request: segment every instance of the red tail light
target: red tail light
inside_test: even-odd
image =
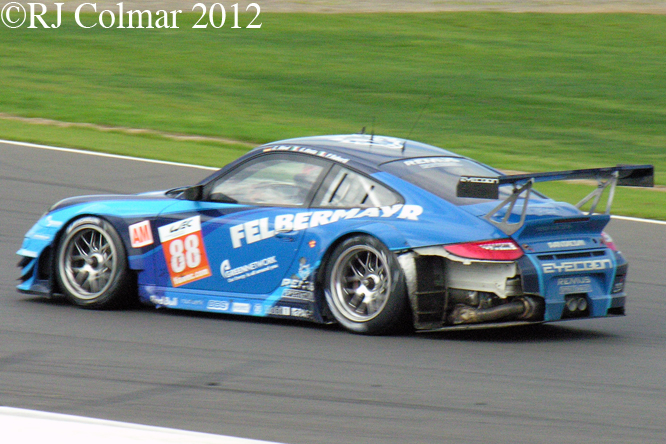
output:
[[[618,251],[618,250],[613,240],[610,235],[609,236],[606,232],[602,232],[601,235],[601,240],[602,244],[614,251]]]
[[[510,261],[515,260],[523,256],[523,251],[520,246],[510,239],[502,239],[498,240],[494,240],[456,244],[443,246],[447,251],[455,255],[460,257],[481,260]]]

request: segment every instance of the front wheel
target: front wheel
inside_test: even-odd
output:
[[[326,267],[325,282],[325,293],[327,304],[335,318],[343,327],[355,333],[368,334],[383,334],[396,329],[404,319],[406,303],[405,278],[397,259],[379,240],[366,234],[347,239],[337,246],[331,255]]]
[[[58,247],[56,258],[56,278],[61,289],[69,301],[82,307],[99,309],[114,308],[127,302],[130,282],[125,249],[117,232],[107,221],[94,217],[84,217],[73,222],[66,228]]]

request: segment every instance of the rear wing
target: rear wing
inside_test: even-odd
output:
[[[620,165],[613,167],[512,175],[492,177],[462,176],[459,180],[457,187],[457,196],[463,198],[499,199],[500,186],[507,185],[513,185],[513,193],[483,217],[509,235],[514,233],[524,225],[531,189],[534,183],[561,180],[593,179],[597,181],[597,188],[575,205],[579,209],[592,200],[588,215],[594,213],[604,191],[608,188],[609,192],[605,210],[605,214],[609,214],[614,196],[615,186],[642,187],[654,187],[654,167],[650,165]],[[524,201],[520,221],[516,223],[508,223],[516,202],[524,194]],[[493,218],[503,207],[508,207],[505,216],[499,221]]]

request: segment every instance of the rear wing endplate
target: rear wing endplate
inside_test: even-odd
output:
[[[580,209],[591,200],[591,204],[588,215],[594,213],[604,191],[608,188],[609,192],[605,212],[609,215],[616,186],[639,187],[654,187],[654,167],[650,165],[621,165],[614,167],[562,171],[490,177],[462,176],[459,180],[457,187],[457,196],[463,198],[499,199],[500,185],[513,185],[512,193],[488,213],[483,218],[511,236],[524,225],[528,203],[532,187],[535,183],[560,180],[592,179],[597,181],[597,188],[584,198],[575,206]],[[524,202],[519,222],[509,223],[509,218],[517,201],[524,194]],[[493,217],[505,207],[509,207],[501,221]]]

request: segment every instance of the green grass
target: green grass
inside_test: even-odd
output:
[[[15,140],[53,145],[61,147],[78,148],[121,155],[132,156],[216,167],[220,167],[248,152],[248,148],[242,145],[203,141],[174,140],[154,135],[138,134],[128,134],[116,131],[103,131],[87,128],[65,128],[50,126],[37,125],[20,122],[0,120],[0,139]]]
[[[0,113],[229,138],[245,142],[260,143],[293,136],[354,132],[374,126],[375,133],[411,138],[441,146],[504,169],[531,171],[609,166],[618,163],[654,163],[659,185],[666,182],[666,16],[629,14],[565,14],[442,13],[438,14],[361,14],[355,15],[261,14],[262,29],[190,29],[198,15],[180,16],[179,29],[79,29],[71,15],[65,15],[60,30],[0,29]],[[0,120],[1,137],[218,166],[248,149],[240,145],[175,141],[154,136],[139,136],[77,128],[57,128]],[[664,193],[620,189],[614,208],[625,214],[666,219]],[[414,125],[426,102],[422,118]]]
[[[643,188],[617,187],[615,193],[612,205],[611,214],[653,219],[665,219],[666,197],[666,191],[655,191]],[[555,200],[567,202],[575,205],[596,188],[593,183],[587,184],[560,182],[538,183],[537,189]],[[608,190],[606,190],[597,206],[596,212],[604,212],[606,208]],[[582,208],[587,211],[590,207],[589,203]]]

